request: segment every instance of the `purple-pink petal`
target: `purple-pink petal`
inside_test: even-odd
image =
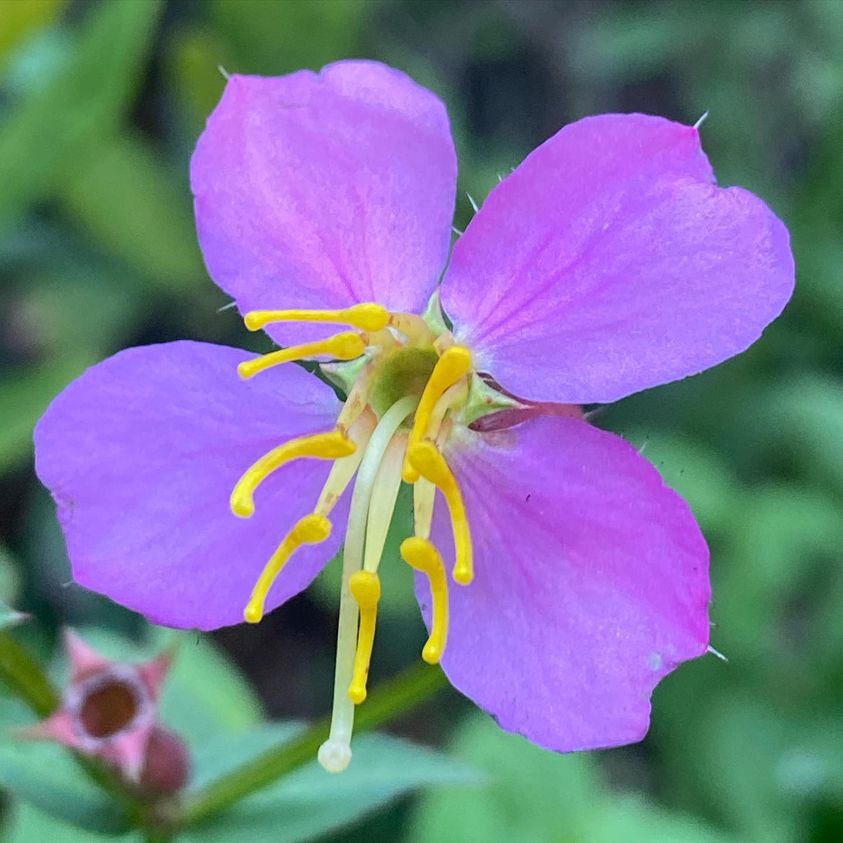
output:
[[[494,716],[503,727],[550,749],[567,752],[639,741],[649,728],[650,695],[657,682],[681,662],[702,655],[708,644],[708,549],[688,505],[664,484],[655,469],[622,439],[575,419],[547,415],[494,434],[461,433],[445,452],[461,485],[473,534],[475,579],[468,587],[450,585],[451,623],[442,666],[454,686]],[[433,539],[451,559],[450,525],[441,507],[434,520]],[[424,615],[430,621],[427,584],[419,578],[417,588]]]
[[[568,125],[540,147],[493,190],[457,244],[441,288],[443,306],[455,325],[456,337],[474,350],[478,364],[509,390],[526,398],[576,404],[605,402],[703,370],[747,348],[782,310],[793,290],[794,270],[786,228],[761,200],[741,188],[717,189],[695,128],[644,115],[602,115]]]
[[[76,582],[146,615],[151,621],[175,627],[210,629],[241,622],[243,609],[262,567],[294,522],[312,509],[330,467],[324,461],[300,460],[281,469],[263,483],[255,496],[256,510],[251,519],[241,521],[229,511],[229,496],[239,477],[256,459],[286,439],[332,428],[339,405],[331,389],[297,366],[278,367],[245,384],[236,376],[236,365],[250,355],[237,349],[187,341],[128,349],[90,369],[56,397],[35,430],[37,474],[56,499]],[[338,549],[343,533],[346,503],[339,503],[332,537],[322,545],[303,548],[288,564],[268,596],[267,612],[304,588]]]
[[[420,311],[437,282],[448,255],[456,182],[456,159],[445,109],[437,97],[401,72],[372,61],[345,61],[327,66],[318,74],[306,70],[282,77],[232,76],[198,143],[190,168],[199,239],[211,277],[236,300],[239,309],[338,308],[366,301],[377,301],[394,310]],[[271,327],[270,334],[279,341],[302,337],[302,329]]]

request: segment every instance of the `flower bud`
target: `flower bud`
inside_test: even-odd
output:
[[[21,736],[55,741],[87,755],[100,758],[114,768],[123,780],[152,797],[175,793],[186,783],[189,767],[187,749],[179,737],[158,724],[158,698],[170,664],[170,655],[166,653],[149,662],[138,664],[112,662],[95,651],[69,629],[65,634],[65,647],[71,668],[71,679],[63,694],[60,707],[46,720],[21,732]]]
[[[139,788],[145,794],[152,797],[160,797],[174,794],[181,790],[188,781],[190,770],[189,754],[185,743],[177,734],[160,726],[154,726],[149,735],[143,769],[140,777]]]

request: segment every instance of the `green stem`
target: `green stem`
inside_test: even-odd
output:
[[[245,797],[267,786],[286,774],[315,759],[319,747],[328,734],[331,721],[326,716],[300,735],[254,758],[193,794],[167,829],[157,830],[143,803],[129,793],[107,768],[94,759],[75,753],[74,758],[92,780],[121,804],[135,825],[145,826],[148,843],[170,840],[173,826],[196,823],[230,806]],[[418,662],[394,678],[379,685],[357,711],[357,732],[379,726],[430,698],[447,684],[442,670]],[[59,695],[40,666],[12,636],[0,632],[0,677],[41,718],[49,716],[60,703]]]
[[[300,735],[254,758],[196,792],[186,801],[180,820],[184,824],[196,823],[232,805],[247,796],[265,787],[291,771],[315,759],[319,747],[329,734],[330,721],[327,717],[320,720]],[[418,662],[393,679],[379,685],[357,710],[356,731],[374,728],[407,711],[431,697],[447,684],[444,675],[440,669]]]
[[[0,678],[41,718],[49,716],[59,704],[59,696],[40,667],[23,647],[7,632],[1,632],[0,637]]]

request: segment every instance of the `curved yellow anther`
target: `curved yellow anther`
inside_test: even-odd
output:
[[[336,334],[326,339],[278,350],[240,363],[237,368],[239,376],[245,380],[269,368],[283,363],[296,361],[308,357],[320,355],[327,355],[340,360],[350,360],[362,355],[366,347],[366,340],[359,334],[350,331]]]
[[[332,431],[293,439],[276,447],[260,458],[241,476],[230,496],[230,507],[233,514],[247,519],[254,513],[253,495],[259,484],[271,473],[292,460],[303,457],[326,459],[338,459],[351,455],[356,449],[356,444],[340,431]]]
[[[410,566],[426,575],[429,581],[432,601],[432,610],[430,634],[422,652],[422,659],[429,664],[436,664],[440,661],[446,645],[448,628],[448,598],[447,579],[442,558],[435,546],[427,539],[415,536],[404,540],[400,547],[401,556]]]
[[[244,611],[244,619],[250,623],[258,623],[263,617],[265,600],[270,588],[290,556],[303,544],[317,544],[328,538],[331,531],[331,522],[323,515],[312,513],[301,518],[288,533],[265,566],[252,591],[250,599]]]
[[[348,697],[356,704],[362,703],[367,695],[367,681],[375,634],[377,607],[381,594],[380,580],[377,573],[362,570],[354,573],[349,580],[349,588],[353,597],[358,604],[360,612],[359,630],[353,670],[353,677],[348,689]]]
[[[423,439],[430,423],[434,408],[445,391],[455,384],[469,372],[472,363],[470,350],[464,346],[454,345],[445,350],[439,358],[426,384],[417,408],[409,441],[409,446],[402,472],[402,479],[409,484],[418,481],[418,474],[409,458],[410,449]]]
[[[468,585],[473,580],[473,557],[471,536],[461,492],[454,476],[441,453],[431,442],[421,442],[408,447],[407,456],[412,466],[442,492],[448,506],[452,525],[456,557],[453,573],[454,580],[461,585]]]
[[[290,309],[286,310],[254,310],[245,314],[244,322],[248,330],[256,331],[271,323],[295,321],[300,322],[312,322],[346,324],[367,332],[375,332],[384,329],[390,321],[390,313],[384,306],[374,303],[361,303],[345,309],[329,310]]]

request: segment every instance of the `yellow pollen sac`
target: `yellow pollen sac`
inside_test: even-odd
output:
[[[456,557],[453,573],[454,580],[460,585],[468,585],[473,579],[473,557],[471,536],[461,492],[454,476],[441,453],[431,442],[421,442],[408,448],[407,457],[412,466],[424,477],[432,483],[442,492],[448,506],[452,525]]]
[[[291,555],[303,544],[317,544],[327,539],[331,531],[331,523],[325,516],[313,513],[305,516],[299,520],[289,532],[265,566],[252,591],[250,599],[244,611],[244,619],[250,623],[257,623],[263,618],[265,599],[274,581]]]
[[[443,655],[447,640],[448,624],[448,598],[447,579],[442,558],[434,545],[427,539],[416,536],[404,540],[400,547],[401,556],[411,567],[427,575],[430,586],[432,601],[432,613],[430,634],[422,652],[422,659],[429,664],[437,664]]]
[[[269,324],[288,321],[346,324],[364,331],[373,332],[383,330],[389,323],[390,313],[384,306],[374,303],[361,303],[348,308],[335,310],[315,310],[299,309],[277,310],[254,310],[245,314],[244,322],[248,330],[256,331]]]
[[[335,460],[348,456],[355,452],[357,445],[340,431],[332,431],[293,439],[274,448],[255,462],[241,477],[231,494],[230,505],[232,513],[239,517],[248,518],[254,513],[254,493],[260,483],[270,474],[293,459],[306,457]]]
[[[437,403],[445,391],[455,384],[470,371],[472,362],[470,350],[463,346],[454,345],[444,351],[437,361],[424,389],[415,414],[414,422],[410,437],[410,447],[403,467],[402,478],[407,483],[417,482],[419,475],[408,458],[411,448],[423,439],[427,430]]]
[[[380,580],[377,573],[362,570],[354,573],[349,580],[349,588],[353,597],[358,604],[360,612],[359,630],[353,670],[353,677],[348,689],[348,698],[356,704],[362,703],[367,697],[367,681],[375,634],[377,607],[381,594]]]
[[[354,332],[350,331],[336,334],[326,339],[278,350],[240,363],[237,368],[238,374],[242,379],[247,380],[260,372],[280,364],[318,355],[328,355],[339,360],[350,360],[361,356],[367,347],[365,338]]]

